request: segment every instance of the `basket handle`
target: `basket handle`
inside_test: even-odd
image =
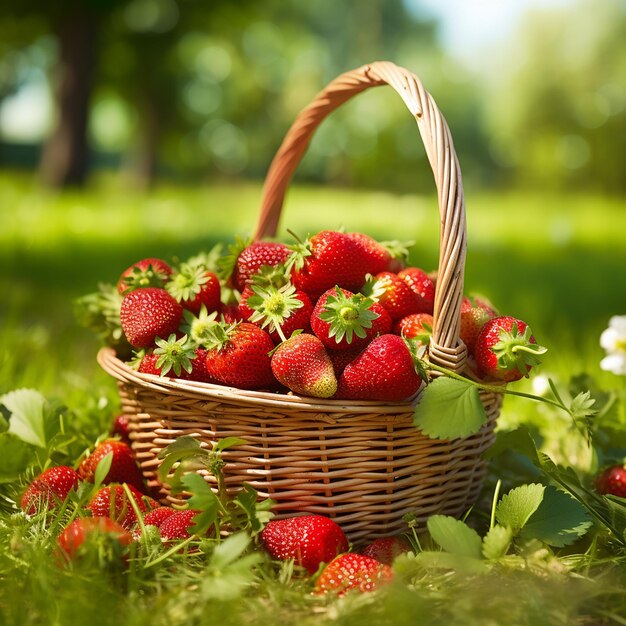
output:
[[[457,371],[463,371],[468,352],[459,338],[460,311],[463,294],[463,282],[466,248],[466,230],[465,207],[460,168],[448,126],[432,98],[416,75],[390,62],[375,62],[342,74],[326,86],[307,107],[300,112],[285,137],[269,168],[265,181],[259,218],[254,239],[275,236],[286,191],[292,176],[304,153],[315,130],[328,114],[355,95],[371,87],[390,85],[402,98],[416,121],[436,182],[441,225],[440,232],[440,252],[434,312],[434,325],[430,348],[430,358],[433,362]]]

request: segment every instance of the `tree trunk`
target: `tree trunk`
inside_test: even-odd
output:
[[[136,186],[141,189],[150,189],[154,184],[156,179],[158,162],[158,151],[161,135],[161,115],[156,98],[151,98],[149,92],[147,99],[144,93],[139,108],[141,119],[139,127],[139,135],[137,143],[137,150],[133,165],[133,178]]]
[[[96,56],[98,28],[97,16],[93,15],[88,12],[77,12],[72,15],[67,16],[57,23],[56,33],[59,49],[55,95],[57,114],[57,124],[44,148],[40,165],[40,172],[43,183],[56,188],[82,185],[85,181],[88,170],[88,156],[87,125],[94,67]]]

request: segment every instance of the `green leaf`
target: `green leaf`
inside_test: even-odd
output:
[[[5,432],[0,434],[0,483],[8,483],[13,482],[19,478],[35,460],[36,453],[34,448],[12,433]]]
[[[158,476],[160,481],[165,482],[171,470],[176,463],[180,463],[173,477],[169,479],[169,483],[174,487],[178,485],[181,475],[186,471],[202,466],[202,460],[206,466],[209,452],[201,447],[200,441],[190,436],[183,436],[178,438],[159,453],[158,458],[163,460],[158,470]],[[191,462],[184,464],[182,462],[188,460]]]
[[[545,490],[543,500],[538,508],[525,525],[521,533],[523,537],[538,539],[555,547],[561,547],[571,544],[586,533],[592,525],[590,517],[584,507],[576,500],[569,495],[549,485]]]
[[[10,411],[9,430],[23,441],[32,445],[42,448],[46,448],[46,430],[44,420],[44,409],[46,405],[46,399],[37,391],[30,389],[20,389],[8,393],[0,398],[0,402]]]
[[[466,437],[479,431],[486,420],[485,410],[480,400],[478,389],[470,382],[465,382],[443,376],[432,381],[424,390],[415,411],[413,420],[415,425],[427,436],[438,439],[452,439]]]
[[[211,566],[222,569],[228,566],[240,557],[250,544],[251,539],[245,532],[240,532],[232,535],[216,546],[210,561]]]
[[[496,519],[501,525],[509,527],[515,532],[522,529],[541,504],[544,496],[545,486],[540,484],[529,484],[513,489],[506,494],[498,504],[496,508]]]
[[[188,501],[188,507],[201,512],[193,518],[194,525],[190,528],[193,534],[201,535],[207,532],[213,525],[217,519],[219,507],[219,500],[206,481],[198,474],[194,472],[184,476],[181,481],[184,486],[192,495]]]
[[[452,570],[467,574],[481,574],[485,572],[486,568],[485,562],[472,557],[468,557],[457,554],[453,554],[446,552],[422,551],[415,556],[415,561],[422,567],[428,569],[439,569]]]
[[[99,461],[96,467],[94,474],[94,485],[99,487],[103,483],[111,468],[113,457],[113,452],[109,452]]]
[[[249,525],[252,536],[254,536],[260,532],[268,521],[274,516],[271,510],[274,503],[271,499],[258,500],[258,493],[251,485],[244,483],[242,491],[236,495],[235,502],[244,512]]]
[[[472,529],[463,522],[450,516],[438,515],[434,515],[429,518],[427,522],[427,527],[430,534],[434,541],[445,551],[453,554],[476,559],[481,559],[482,553],[481,548],[482,542],[480,537],[476,531]]]
[[[216,452],[220,452],[226,449],[237,446],[244,445],[248,442],[244,439],[236,437],[227,437],[220,440],[214,445],[213,450]]]
[[[487,559],[498,559],[506,554],[513,538],[513,533],[510,528],[495,524],[484,537],[482,547],[482,554]]]
[[[578,394],[573,398],[570,407],[571,414],[574,419],[583,419],[591,417],[598,412],[592,408],[595,405],[596,401],[591,395],[589,391],[585,391]]]

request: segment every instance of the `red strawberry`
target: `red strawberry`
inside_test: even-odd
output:
[[[79,476],[84,480],[90,482],[94,481],[95,472],[99,462],[108,454],[112,454],[112,459],[110,469],[103,481],[104,484],[114,483],[128,483],[140,491],[144,489],[142,475],[136,463],[129,445],[116,439],[108,439],[98,445],[93,452],[82,461],[78,469]]]
[[[132,535],[118,523],[107,517],[89,517],[75,520],[67,526],[59,536],[57,541],[62,554],[68,559],[73,559],[77,556],[82,545],[90,538],[98,534],[106,536],[118,542],[123,547],[130,545],[133,540]]]
[[[403,266],[403,262],[409,254],[405,244],[396,241],[380,242],[365,234],[356,232],[347,233],[347,235],[359,241],[365,250],[367,256],[366,269],[366,273],[374,275],[384,271],[399,271]]]
[[[161,376],[161,368],[156,365],[159,355],[155,355],[153,351],[144,352],[146,351],[141,351],[137,355],[139,359],[137,367],[137,371],[141,373],[154,375],[157,376]]]
[[[244,322],[228,326],[220,324],[211,329],[212,339],[206,342],[207,352],[207,371],[213,379],[223,384],[244,389],[260,389],[272,386],[275,382],[271,369],[269,352],[274,349],[274,344],[270,336],[256,325]]]
[[[116,435],[120,437],[122,441],[130,445],[130,421],[128,415],[118,415],[114,420],[111,431],[111,434],[115,436]]]
[[[108,485],[99,489],[92,499],[87,507],[92,513],[93,517],[108,517],[118,522],[125,528],[130,528],[137,522],[137,516],[123,486],[117,485]],[[137,505],[140,512],[145,512],[150,508],[157,508],[159,505],[155,501],[144,496],[131,485],[127,485],[133,499]]]
[[[244,320],[240,312],[237,304],[231,304],[227,305],[223,304],[220,308],[220,314],[223,321],[227,324],[233,324]]]
[[[199,347],[185,335],[178,340],[173,333],[167,340],[156,338],[156,349],[142,355],[137,368],[139,372],[153,375],[174,377],[185,380],[191,380],[203,382],[214,382],[207,370],[206,366],[207,350]]]
[[[194,265],[183,263],[178,271],[166,285],[167,291],[186,309],[198,314],[203,304],[208,312],[215,311],[221,306],[221,289],[218,277],[213,273],[209,271],[202,265]]]
[[[406,400],[415,394],[421,385],[421,378],[416,372],[411,354],[406,344],[399,336],[387,334],[376,338],[346,367],[339,380],[336,398],[349,399],[375,400],[387,402],[400,402]]]
[[[358,347],[344,350],[329,350],[328,355],[333,365],[336,377],[339,378],[345,369],[345,367],[355,359],[363,350],[363,346],[356,346]]]
[[[296,288],[306,292],[314,301],[319,295],[337,285],[350,291],[357,292],[363,284],[371,262],[367,251],[359,239],[342,232],[332,231],[322,231],[304,242],[290,247],[294,251],[287,262],[287,266],[291,272],[292,281]]]
[[[304,333],[293,336],[278,346],[271,358],[271,368],[277,380],[296,394],[322,398],[331,398],[337,390],[337,382],[332,363],[321,341],[314,335]]]
[[[434,321],[432,315],[425,313],[416,313],[405,317],[397,321],[393,329],[394,333],[402,336],[405,340],[409,340],[417,346],[428,346],[432,333]]]
[[[254,285],[245,289],[244,293],[251,292],[244,302],[242,293],[242,303],[240,303],[240,310],[243,316],[251,322],[267,330],[275,343],[285,341],[296,330],[307,331],[310,327],[310,322],[313,306],[308,296],[302,291],[297,291],[293,285],[288,283],[280,288],[272,287],[261,287]]]
[[[411,314],[421,312],[423,307],[422,301],[419,295],[412,290],[405,281],[401,279],[398,275],[390,272],[381,272],[368,280],[361,291],[375,300],[386,309],[393,321],[401,319]]]
[[[164,520],[176,513],[176,510],[170,507],[164,506],[160,506],[160,507],[153,509],[145,514],[143,518],[144,525],[153,525],[158,527],[162,524]]]
[[[295,559],[296,563],[305,568],[311,575],[317,571],[321,563],[327,563],[348,549],[348,542],[341,528],[333,521],[326,517],[318,515],[304,515],[290,518],[269,521],[260,535],[261,542],[272,558],[279,560]]]
[[[403,539],[399,537],[386,537],[376,539],[364,547],[359,553],[372,558],[379,562],[390,566],[398,555],[412,551],[410,545]]]
[[[71,491],[75,491],[78,487],[80,478],[75,470],[67,466],[57,466],[46,470],[36,477],[26,490],[21,500],[21,509],[28,514],[33,515],[45,509],[53,509],[61,502],[65,500]]]
[[[146,258],[135,263],[122,272],[117,285],[117,289],[120,294],[142,287],[155,287],[162,288],[173,272],[172,268],[164,261],[158,258]]]
[[[191,536],[190,530],[193,525],[193,519],[199,512],[195,510],[186,509],[176,511],[162,522],[159,527],[159,531],[163,540],[176,540],[185,539]]]
[[[333,592],[342,597],[347,591],[356,590],[363,592],[372,591],[389,582],[393,579],[393,570],[387,565],[381,563],[370,557],[352,553],[347,553],[337,557],[324,569],[315,584],[315,593],[322,594]]]
[[[596,481],[596,488],[599,494],[609,494],[620,497],[626,498],[626,470],[623,465],[615,465],[605,469],[599,476]]]
[[[126,294],[121,302],[120,319],[124,333],[129,343],[136,348],[146,348],[152,345],[157,337],[167,337],[178,330],[183,314],[183,308],[166,290],[162,289],[149,287],[136,289]]]
[[[500,316],[487,321],[483,326],[475,342],[474,354],[479,371],[481,375],[507,382],[518,380],[527,375],[532,366],[540,364],[540,356],[546,352],[546,348],[539,346],[526,323],[511,316]]]
[[[420,268],[413,267],[409,267],[398,272],[398,276],[420,297],[420,308],[417,312],[421,312],[433,314],[435,294],[435,285],[433,279]]]
[[[232,269],[232,273],[230,277],[230,282],[234,288],[241,292],[247,284],[251,282],[253,276],[264,266],[274,267],[285,263],[290,254],[290,249],[283,243],[258,241],[246,246],[243,242],[239,242],[231,247],[230,258],[225,259]]]
[[[335,350],[343,350],[366,345],[375,335],[388,333],[391,328],[391,319],[383,307],[369,298],[359,293],[355,294],[345,289],[335,287],[325,292],[318,300],[311,315],[311,327],[313,331],[326,347]]]
[[[460,337],[467,347],[469,352],[473,354],[477,337],[485,323],[498,315],[489,303],[484,300],[477,298],[472,299],[464,298],[461,306],[460,327]]]

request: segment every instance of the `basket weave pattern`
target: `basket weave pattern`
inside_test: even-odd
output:
[[[488,418],[480,432],[463,440],[432,440],[415,429],[412,418],[419,395],[410,403],[324,400],[246,390],[139,374],[119,360],[111,349],[102,349],[97,357],[102,367],[117,380],[123,412],[130,418],[132,446],[149,486],[158,492],[163,502],[183,502],[156,478],[159,452],[181,435],[192,435],[208,448],[217,440],[236,435],[247,443],[224,452],[226,486],[234,492],[245,482],[276,502],[274,510],[280,518],[302,512],[325,514],[339,523],[352,542],[396,533],[404,528],[403,514],[414,513],[420,526],[433,513],[460,515],[476,500],[486,468],[480,454],[493,442],[495,423],[500,409],[501,395],[480,392]],[[373,63],[338,77],[297,117],[270,166],[264,189],[256,239],[275,235],[286,189],[315,129],[327,114],[354,95],[370,87],[387,84],[395,88],[416,120],[437,184],[441,220],[439,265],[430,361],[462,373],[468,353],[458,338],[466,244],[465,209],[459,166],[448,128],[433,100],[415,75],[390,63]],[[214,486],[216,480],[207,473],[204,478]]]

